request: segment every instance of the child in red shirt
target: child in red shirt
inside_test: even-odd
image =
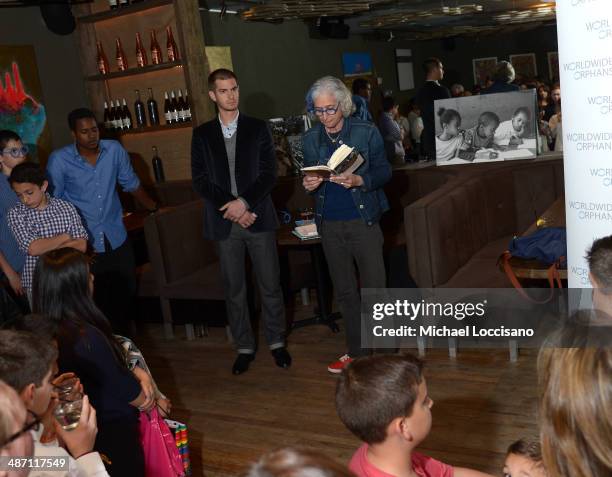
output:
[[[340,418],[347,428],[364,442],[352,457],[349,468],[359,477],[492,477],[479,471],[451,466],[414,451],[430,432],[432,420],[431,409],[434,403],[428,395],[425,379],[422,373],[423,362],[410,354],[378,355],[357,359],[344,370],[336,388],[336,408]]]

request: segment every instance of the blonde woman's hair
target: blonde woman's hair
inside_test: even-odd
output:
[[[550,477],[609,477],[612,473],[612,346],[608,347],[559,348],[546,346],[541,350],[538,361],[541,388],[540,407],[540,436],[544,465]]]
[[[346,468],[325,455],[309,449],[297,448],[283,448],[268,453],[261,457],[259,461],[253,465],[244,477],[354,477],[352,473]]]

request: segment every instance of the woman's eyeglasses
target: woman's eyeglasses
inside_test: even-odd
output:
[[[0,443],[0,449],[6,446],[31,430],[38,431],[41,421],[34,413],[28,410],[28,414],[30,418],[26,420],[26,422],[21,430],[12,435],[4,442]],[[34,419],[30,422],[27,422],[31,420],[29,419]]]
[[[30,149],[26,146],[21,146],[23,147],[17,148],[16,147],[3,149],[2,151],[2,155],[10,155],[15,158],[22,157],[27,155]]]
[[[331,115],[335,114],[338,110],[340,106],[339,102],[335,107],[317,108],[316,107],[311,109],[311,113],[313,113],[318,116],[323,116],[324,114]]]

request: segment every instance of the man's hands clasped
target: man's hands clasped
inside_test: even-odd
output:
[[[237,223],[244,228],[250,227],[255,221],[257,217],[255,213],[248,211],[245,203],[238,198],[227,203],[218,210],[224,213],[223,218],[231,221]]]

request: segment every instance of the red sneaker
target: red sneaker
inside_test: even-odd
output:
[[[328,366],[328,372],[336,374],[340,374],[346,366],[347,366],[354,360],[347,354],[345,354],[336,361],[332,363]]]

